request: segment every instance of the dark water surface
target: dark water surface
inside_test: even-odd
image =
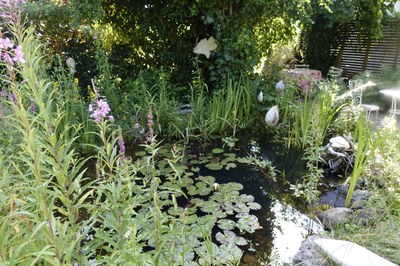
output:
[[[306,216],[309,212],[304,204],[295,198],[289,187],[289,183],[293,184],[305,174],[305,164],[302,158],[304,152],[295,150],[287,151],[282,145],[262,144],[268,142],[264,141],[247,140],[243,138],[237,143],[235,151],[238,156],[245,156],[255,149],[259,151],[260,158],[271,161],[273,166],[279,171],[275,182],[272,178],[267,176],[254,166],[240,165],[233,169],[213,171],[201,166],[200,175],[211,175],[216,178],[216,182],[220,183],[237,182],[242,184],[244,188],[241,193],[253,195],[257,203],[261,204],[262,208],[256,211],[250,211],[257,216],[260,224],[263,228],[254,233],[244,236],[252,243],[245,248],[245,253],[242,259],[241,265],[286,265],[290,264],[291,258],[297,251],[302,241],[308,235],[323,229],[318,224]],[[262,264],[256,261],[266,262]]]

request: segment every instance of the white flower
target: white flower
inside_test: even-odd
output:
[[[198,54],[202,54],[206,56],[206,58],[209,58],[210,56],[210,52],[216,49],[217,48],[217,44],[215,43],[215,39],[212,37],[210,37],[207,41],[207,38],[202,39],[195,47],[193,51],[194,53]]]
[[[276,105],[272,107],[271,107],[266,114],[265,119],[266,124],[269,126],[274,126],[278,123],[279,117],[279,113],[278,106]]]
[[[257,97],[258,102],[260,102],[260,104],[263,100],[263,93],[261,90]]]
[[[282,91],[284,89],[285,85],[283,82],[283,80],[281,80],[276,84],[275,89],[278,91]]]

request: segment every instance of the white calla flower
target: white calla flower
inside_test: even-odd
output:
[[[279,119],[279,113],[278,106],[276,105],[272,107],[271,107],[266,114],[265,119],[266,124],[269,126],[274,126],[278,123]]]
[[[261,90],[257,97],[257,101],[261,103],[262,101],[263,103],[263,93]]]

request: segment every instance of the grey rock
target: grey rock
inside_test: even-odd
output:
[[[364,204],[369,198],[372,194],[373,193],[367,190],[362,190],[358,189],[354,191],[352,195],[351,201],[350,203],[353,209],[357,209],[364,208]]]
[[[379,209],[365,208],[357,211],[353,214],[354,218],[354,223],[360,225],[364,225],[364,226],[373,224],[376,220],[380,219],[383,213],[383,210]]]
[[[348,221],[351,216],[352,212],[352,210],[348,208],[340,207],[336,208],[333,208],[317,214],[318,219],[321,221],[325,228],[329,229],[331,230],[335,228],[339,225],[344,223]]]
[[[302,242],[298,252],[295,255],[292,260],[292,265],[316,266],[327,266],[332,265],[320,252],[318,247],[314,241],[322,237],[318,236],[310,236]]]

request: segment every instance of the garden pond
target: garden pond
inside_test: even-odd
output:
[[[170,214],[180,216],[187,216],[187,224],[198,223],[212,225],[213,252],[215,257],[221,257],[219,262],[224,263],[224,258],[233,259],[242,257],[240,265],[266,265],[270,263],[281,265],[289,263],[304,239],[309,235],[323,230],[319,223],[309,218],[312,212],[304,202],[296,198],[290,186],[306,174],[306,165],[302,159],[304,151],[296,150],[286,150],[282,144],[273,144],[264,139],[252,139],[245,136],[237,138],[226,138],[221,141],[216,141],[204,147],[198,144],[189,144],[184,151],[180,144],[170,145],[162,143],[157,162],[157,175],[163,176],[163,186],[176,191],[183,191],[176,193],[172,202],[164,204],[162,208]],[[137,163],[147,157],[144,149],[138,152],[136,148],[128,152]],[[197,247],[201,244],[196,234],[186,238],[182,246],[190,246]],[[188,262],[202,256],[201,251],[194,255],[191,251],[184,259]],[[164,152],[166,159],[171,150],[177,160],[162,159]],[[255,159],[265,163],[264,168],[251,162]],[[152,246],[152,241],[148,241],[148,245]]]

